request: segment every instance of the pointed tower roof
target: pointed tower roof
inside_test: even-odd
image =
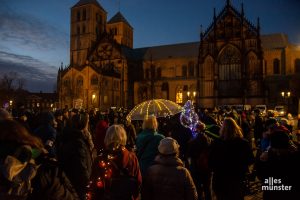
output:
[[[99,4],[97,0],[80,0],[71,8],[82,6],[88,4],[93,4],[97,6],[102,9],[102,10],[106,12],[103,7]]]
[[[107,23],[107,24],[111,24],[121,22],[123,22],[130,26],[132,29],[132,27],[126,19],[121,13],[122,12],[117,12]]]

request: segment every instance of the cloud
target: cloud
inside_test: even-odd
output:
[[[0,9],[0,40],[5,43],[12,43],[25,48],[28,49],[51,50],[55,50],[61,48],[68,48],[68,34],[64,33],[48,23],[37,18],[29,14],[23,13],[18,13],[10,9]]]
[[[12,72],[17,72],[19,76],[25,80],[25,88],[31,91],[39,91],[52,92],[54,88],[54,85],[56,81],[57,72],[57,68],[53,66],[49,66],[49,65],[41,61],[36,59],[29,56],[19,55],[2,51],[0,51],[0,74]]]

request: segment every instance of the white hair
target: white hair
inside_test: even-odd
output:
[[[106,134],[104,139],[104,143],[106,147],[110,146],[112,144],[117,145],[121,145],[125,146],[126,145],[127,137],[126,132],[122,125],[112,125],[107,129]]]

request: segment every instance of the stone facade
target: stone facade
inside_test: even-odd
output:
[[[71,30],[70,65],[66,68],[60,67],[58,75],[58,88],[61,107],[71,107],[75,106],[89,108],[95,107],[104,110],[112,106],[121,107],[131,107],[145,100],[153,98],[164,98],[182,104],[188,99],[192,99],[200,107],[212,108],[219,105],[230,104],[265,104],[271,107],[278,103],[286,103],[287,99],[281,96],[281,92],[291,92],[289,102],[296,107],[300,95],[296,85],[300,82],[299,76],[300,72],[300,47],[290,44],[286,35],[280,34],[260,35],[259,18],[254,26],[244,15],[243,5],[239,11],[228,1],[221,12],[213,15],[213,21],[206,31],[202,31],[199,42],[166,45],[133,49],[133,28],[119,11],[110,21],[106,21],[107,13],[96,0],[80,0],[71,10]]]

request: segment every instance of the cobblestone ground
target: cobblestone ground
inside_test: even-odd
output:
[[[250,181],[249,185],[248,189],[249,187],[249,193],[245,198],[245,200],[261,200],[263,199],[262,196],[261,184],[259,180],[256,179],[255,181]]]

